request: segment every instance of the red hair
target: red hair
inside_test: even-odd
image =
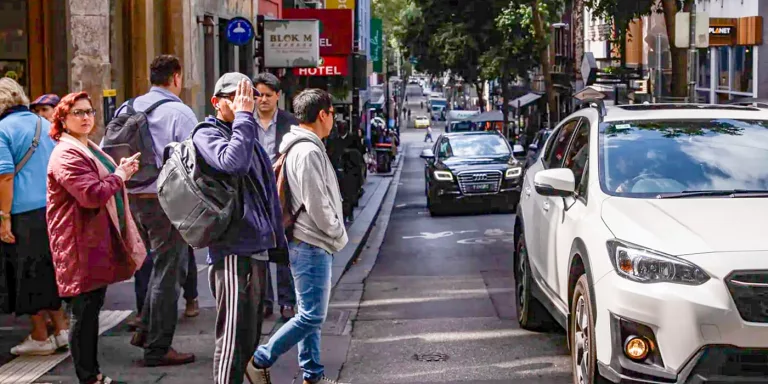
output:
[[[54,110],[53,119],[53,123],[49,135],[53,140],[58,141],[63,133],[65,133],[64,122],[76,102],[80,100],[88,100],[93,108],[93,104],[88,92],[81,92],[70,93],[63,97]]]

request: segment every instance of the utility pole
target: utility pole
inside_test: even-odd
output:
[[[697,51],[696,46],[696,1],[692,1],[689,27],[690,33],[687,69],[688,73],[688,98],[690,103],[695,103],[697,99],[695,87],[696,85],[695,64]]]

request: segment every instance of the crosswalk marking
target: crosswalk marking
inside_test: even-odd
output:
[[[43,375],[70,356],[69,350],[48,356],[21,356],[14,359],[0,368],[0,384],[30,384]],[[116,326],[132,314],[132,310],[102,310],[99,316],[99,335]]]

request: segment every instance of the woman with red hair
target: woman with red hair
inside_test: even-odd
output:
[[[62,99],[55,110],[50,135],[57,143],[49,161],[47,175],[47,215],[48,229],[59,294],[68,301],[71,313],[70,346],[76,373],[81,384],[105,384],[118,383],[100,373],[97,358],[99,315],[108,285],[131,278],[146,256],[146,251],[130,212],[124,183],[138,170],[137,156],[121,159],[119,166],[95,144],[87,138],[94,127],[95,114],[90,97],[84,92],[69,94]]]

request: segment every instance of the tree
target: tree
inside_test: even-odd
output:
[[[686,96],[687,88],[687,48],[674,48],[675,22],[675,14],[681,10],[690,11],[693,0],[585,0],[584,4],[593,11],[593,15],[600,17],[614,24],[622,48],[620,52],[623,65],[625,51],[624,46],[629,25],[636,18],[656,12],[663,12],[672,56],[672,90],[673,96],[682,97]]]
[[[502,108],[504,133],[505,137],[509,137],[508,129],[509,125],[508,117],[510,108],[509,101],[509,84],[516,78],[528,76],[530,70],[540,63],[536,50],[538,45],[534,37],[533,17],[531,8],[511,1],[494,20],[496,33],[493,37],[497,43],[481,57],[482,77],[487,80],[500,79],[502,94]]]

